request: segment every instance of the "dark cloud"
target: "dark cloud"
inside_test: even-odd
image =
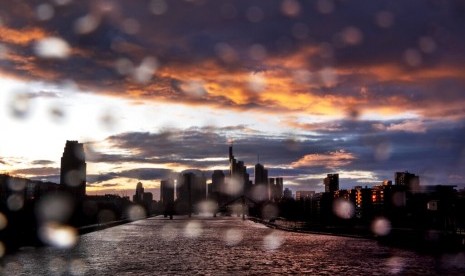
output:
[[[36,161],[32,161],[31,164],[34,165],[40,165],[44,166],[53,164],[56,162],[49,160],[34,160]]]

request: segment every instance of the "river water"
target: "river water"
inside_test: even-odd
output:
[[[47,247],[37,249],[25,248],[14,255],[4,257],[1,261],[1,270],[4,275],[164,275],[169,274],[210,275],[299,274],[344,275],[382,275],[391,274],[410,275],[414,274],[429,275],[441,274],[454,275],[465,275],[465,257],[464,253],[433,256],[419,254],[411,251],[396,249],[378,245],[375,241],[352,238],[287,232],[270,229],[260,224],[234,217],[218,218],[197,217],[191,220],[184,217],[176,217],[172,221],[159,217],[155,217],[83,235],[73,249],[62,249]]]

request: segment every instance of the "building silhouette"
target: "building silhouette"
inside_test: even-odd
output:
[[[177,211],[181,213],[187,213],[192,214],[194,206],[202,201],[206,200],[207,192],[207,187],[206,178],[203,173],[197,170],[192,170],[181,173],[178,178],[176,188],[176,198]]]
[[[327,176],[324,180],[325,192],[333,193],[338,190],[339,190],[339,174],[327,174]]]
[[[249,174],[247,173],[247,169],[243,161],[237,161],[234,157],[232,144],[229,148],[229,161],[230,165],[229,174],[231,180],[238,185],[239,185],[239,189],[234,189],[236,192],[236,194],[231,196],[236,196],[246,194],[249,192],[252,187],[252,183],[249,179]],[[228,184],[231,185],[231,183]]]
[[[83,143],[78,143],[78,141],[66,141],[66,143],[61,161],[60,183],[65,191],[71,194],[74,199],[82,201],[85,197],[86,193],[86,166],[84,148]]]
[[[395,185],[402,186],[406,187],[407,190],[411,192],[416,192],[419,190],[420,182],[419,176],[416,175],[408,172],[409,171],[404,171],[406,172],[396,172],[395,175]]]
[[[225,175],[222,170],[214,170],[213,174],[212,175],[212,181],[211,186],[210,197],[215,200],[220,204],[224,203],[226,199]]]

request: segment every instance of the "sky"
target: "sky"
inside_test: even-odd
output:
[[[150,0],[145,1],[95,0],[0,1],[0,143],[0,172],[36,179],[58,182],[60,161],[66,140],[76,140],[86,143],[87,179],[87,194],[114,193],[132,195],[139,180],[150,191],[157,191],[160,180],[187,169],[200,169],[209,177],[214,169],[228,170],[228,145],[233,142],[235,158],[245,161],[252,178],[257,156],[268,169],[270,177],[284,177],[284,186],[294,190],[324,191],[323,178],[329,173],[340,173],[340,188],[379,185],[384,179],[393,180],[394,172],[407,170],[420,176],[421,185],[453,184],[463,189],[465,181],[465,52],[465,1],[418,0],[404,1],[321,0],[311,1],[285,0]]]

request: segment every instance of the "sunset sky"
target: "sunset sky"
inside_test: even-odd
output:
[[[407,170],[420,176],[421,185],[452,184],[465,187],[465,1],[410,0],[406,1],[321,0],[313,1],[281,0],[154,0],[150,1],[92,0],[0,1],[0,172],[58,182],[60,161],[66,139],[86,142],[88,193],[132,193],[139,180],[149,189],[158,189],[160,179],[189,168],[203,169],[210,178],[213,169],[228,169],[228,145],[233,140],[235,156],[246,163],[252,176],[258,153],[271,177],[284,177],[284,186],[295,190],[323,190],[323,179],[327,173],[339,173],[342,189],[358,185],[377,185],[385,179],[393,179],[394,172]]]

